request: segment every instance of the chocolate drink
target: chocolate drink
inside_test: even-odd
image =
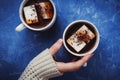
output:
[[[52,18],[51,19],[43,19],[41,15],[42,14],[40,10],[42,8],[38,4],[43,2],[49,2],[51,7],[52,7],[51,11],[53,14],[52,15],[54,15],[54,9],[51,3],[49,0],[28,0],[28,2],[25,4],[23,8],[27,6],[29,6],[34,4],[35,5],[36,11],[37,12],[37,16],[38,16],[38,22],[33,24],[28,24],[29,26],[31,26],[32,28],[42,28],[44,27],[47,25],[51,22]],[[23,14],[23,17],[25,22],[25,15],[24,15],[24,10],[22,14]],[[52,17],[54,17],[52,16]],[[27,23],[26,24],[27,24]]]
[[[72,52],[79,53],[84,53],[88,51],[93,48],[96,42],[96,37],[93,39],[79,52],[77,52],[67,43],[67,39],[81,27],[84,25],[86,25],[88,29],[90,29],[95,35],[96,36],[96,34],[95,30],[91,24],[84,22],[78,22],[76,23],[75,23],[69,27],[67,31],[66,30],[65,38],[65,42],[67,46]]]

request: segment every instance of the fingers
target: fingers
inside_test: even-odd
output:
[[[73,62],[66,63],[60,62],[56,62],[58,70],[63,73],[63,72],[67,72],[74,71],[78,69],[86,63],[93,55],[94,54],[90,54],[83,57],[83,58],[77,61]],[[53,55],[56,53],[57,53],[57,51],[61,48],[62,44],[62,39],[59,39],[58,41],[49,48],[49,50],[52,56]]]
[[[62,39],[60,39],[50,47],[49,50],[52,56],[53,55],[62,47]]]
[[[56,62],[57,64],[58,70],[63,73],[64,72],[69,72],[77,70],[87,62],[93,55],[94,54],[89,54],[91,55],[87,55],[85,56],[81,59],[75,62],[64,63],[62,62]]]
[[[93,55],[94,54],[90,54],[88,55],[87,55],[81,58],[80,60],[76,61],[76,64],[78,64],[77,68],[78,66],[78,68],[84,65]]]

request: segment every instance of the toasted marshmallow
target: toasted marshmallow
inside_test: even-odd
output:
[[[91,39],[92,40],[95,36],[95,34],[88,28],[84,25],[78,29],[76,33],[76,34],[78,37],[80,39],[86,42],[87,43],[89,43]]]
[[[51,2],[41,2],[39,3],[40,7],[40,15],[41,15],[43,19],[51,19],[53,16],[53,9],[51,4],[49,3]]]

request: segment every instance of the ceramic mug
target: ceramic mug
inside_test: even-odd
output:
[[[56,16],[56,8],[52,0],[49,0],[51,3],[53,7],[54,13],[53,17],[49,24],[44,27],[40,28],[34,28],[30,26],[27,24],[26,23],[23,17],[23,9],[24,5],[30,0],[23,0],[21,4],[19,9],[19,13],[20,19],[22,23],[17,26],[15,30],[19,32],[26,28],[27,28],[34,31],[43,31],[48,29],[53,26],[54,22],[55,24]]]
[[[93,53],[97,48],[99,44],[100,38],[98,30],[96,26],[92,23],[86,20],[77,20],[73,22],[68,25],[64,31],[63,36],[63,43],[67,51],[71,54],[75,56],[80,57]],[[83,53],[76,53],[71,50],[69,49],[71,48],[68,48],[67,44],[65,40],[66,40],[66,35],[68,31],[69,33],[70,29],[72,29],[73,26],[71,26],[76,24],[76,23],[79,24],[85,23],[90,25],[94,30],[96,36],[95,39],[96,37],[95,41],[94,46],[89,50]],[[76,26],[74,26],[74,27],[75,27]]]

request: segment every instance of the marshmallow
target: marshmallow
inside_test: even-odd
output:
[[[81,27],[75,32],[67,39],[67,43],[77,52],[80,52],[91,40],[95,37],[94,33],[90,30],[84,25]]]
[[[95,34],[89,29],[84,25],[82,27],[77,30],[76,34],[78,37],[78,39],[85,41],[87,43],[89,43],[95,36]]]
[[[32,5],[24,7],[23,11],[24,10],[25,19],[27,24],[31,24],[36,23],[38,22],[38,18],[36,10],[35,5]]]
[[[40,7],[40,15],[41,15],[43,19],[51,19],[53,16],[53,9],[51,4],[49,3],[51,2],[43,2],[39,3]]]

